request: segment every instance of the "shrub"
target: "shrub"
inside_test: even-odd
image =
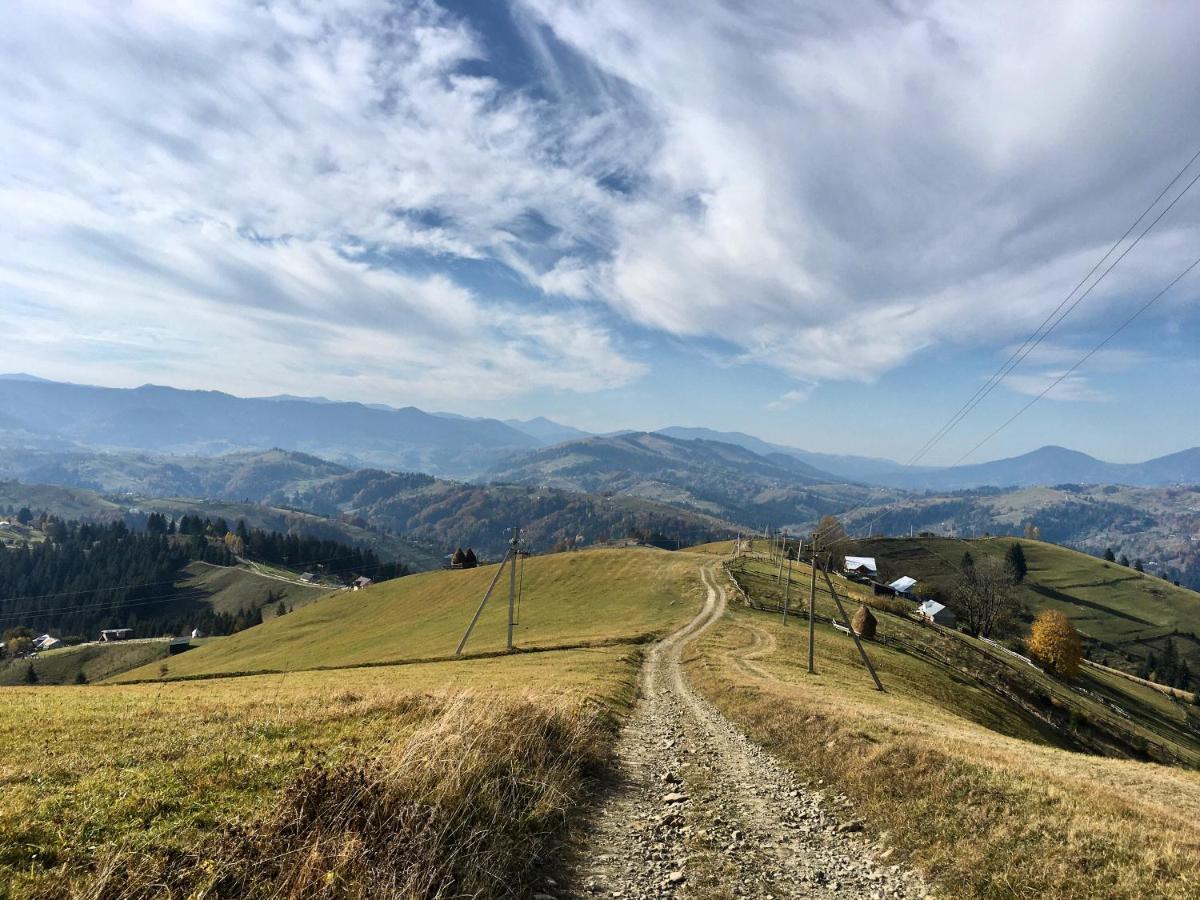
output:
[[[1035,618],[1027,644],[1031,654],[1053,672],[1064,677],[1072,678],[1077,674],[1082,656],[1082,646],[1079,634],[1064,614],[1054,610],[1044,610]]]

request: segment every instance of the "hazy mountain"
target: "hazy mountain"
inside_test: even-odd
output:
[[[591,436],[589,432],[559,423],[542,416],[526,420],[506,419],[504,423],[535,438],[545,444],[549,445]]]
[[[591,437],[528,453],[492,470],[487,477],[491,482],[508,482],[646,498],[698,510],[757,527],[765,524],[797,527],[816,521],[821,515],[846,509],[879,492],[862,486],[844,484],[838,478],[785,454],[760,455],[737,445],[707,440],[684,440],[657,433],[634,433],[610,437]]]
[[[659,429],[656,433],[686,440],[701,439],[738,445],[760,455],[781,454],[791,456],[825,472],[850,480],[872,480],[872,476],[884,473],[902,471],[906,468],[896,461],[883,458],[821,453],[768,442],[745,433],[721,431],[700,427],[671,426]]]
[[[1126,464],[1105,462],[1081,452],[1057,446],[1047,446],[1023,455],[979,464],[931,470],[884,473],[875,476],[872,480],[897,487],[942,490],[966,489],[984,486],[1007,487],[1066,484],[1121,484],[1135,486],[1150,486],[1200,482],[1200,448],[1194,448],[1140,463]]]
[[[214,391],[191,391],[148,385],[133,389],[118,389],[26,380],[0,379],[0,416],[12,427],[97,448],[207,455],[279,447],[310,453],[352,465],[366,464],[416,470],[461,477],[480,473],[515,452],[538,446],[539,441],[496,420],[456,420],[432,415],[415,408],[377,409],[356,403],[285,399],[240,398]]]

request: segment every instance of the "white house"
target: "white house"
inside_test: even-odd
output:
[[[48,634],[44,634],[35,638],[32,643],[34,648],[40,652],[54,648],[62,644],[61,640]]]
[[[918,606],[918,612],[929,622],[951,628],[956,625],[956,617],[953,611],[934,600],[926,600]]]
[[[190,637],[194,639],[202,638],[204,636],[201,630],[197,627],[191,631]]]
[[[356,591],[370,586],[374,582],[371,578],[364,576],[358,576],[353,583],[353,590]]]
[[[876,576],[878,572],[875,558],[871,557],[845,556],[844,567],[845,572],[863,575]]]
[[[907,576],[903,576],[886,585],[898,594],[907,594],[917,583],[917,579]]]

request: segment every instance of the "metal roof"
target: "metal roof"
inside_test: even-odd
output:
[[[917,580],[908,576],[901,576],[887,586],[899,592],[908,592],[917,582]]]
[[[872,572],[877,572],[876,562],[874,557],[845,556],[845,569],[850,570],[864,568]]]

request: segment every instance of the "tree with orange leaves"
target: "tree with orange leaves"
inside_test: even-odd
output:
[[[1030,653],[1052,671],[1063,677],[1073,678],[1078,672],[1082,655],[1082,646],[1079,634],[1064,613],[1054,610],[1044,610],[1034,619],[1028,644]]]

